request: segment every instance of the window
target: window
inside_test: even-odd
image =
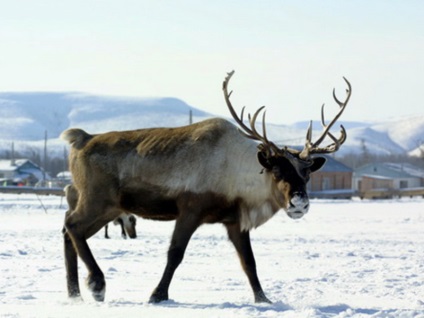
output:
[[[331,181],[329,177],[323,177],[322,182],[322,190],[327,190],[331,189]]]
[[[401,180],[400,183],[400,187],[401,189],[406,188],[408,188],[408,181],[406,180]]]

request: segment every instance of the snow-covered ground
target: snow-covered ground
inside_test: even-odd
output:
[[[81,265],[80,272],[83,301],[72,301],[67,298],[61,232],[66,203],[59,197],[37,197],[33,195],[0,195],[0,317],[228,317],[424,317],[424,199],[410,199],[379,201],[313,201],[309,214],[299,221],[290,220],[283,211],[251,234],[259,275],[264,289],[273,304],[255,304],[250,288],[233,249],[227,240],[223,227],[219,225],[205,225],[196,232],[189,245],[184,261],[177,271],[170,289],[170,301],[154,305],[147,302],[151,292],[158,282],[165,264],[167,248],[174,222],[158,222],[138,220],[138,238],[134,240],[122,240],[118,226],[110,226],[110,240],[105,240],[101,231],[88,242],[106,276],[107,284],[106,300],[102,303],[94,302],[82,281],[86,274],[85,266]]]

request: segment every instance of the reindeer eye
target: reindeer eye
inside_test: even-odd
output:
[[[286,166],[288,165],[282,167],[278,166],[274,166],[272,170],[273,175],[276,181],[284,180],[287,181],[292,179],[296,177],[297,175],[296,171],[290,166]]]
[[[306,173],[304,179],[306,184],[307,183],[308,183],[310,179],[310,173],[308,173],[310,172]]]
[[[283,179],[283,174],[282,176],[281,169],[277,166],[273,166],[272,171],[273,177],[278,181]]]

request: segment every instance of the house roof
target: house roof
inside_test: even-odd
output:
[[[15,179],[24,179],[31,175],[35,176],[37,179],[41,179],[44,177],[42,169],[37,165],[28,159],[17,159],[13,160],[9,159],[0,159],[0,171],[5,172],[13,172]],[[49,178],[48,174],[44,175]]]
[[[392,178],[394,179],[399,178],[424,178],[424,171],[408,163],[372,163],[360,167],[354,170],[354,174],[357,176],[379,177]]]
[[[25,165],[26,163],[30,162],[34,165],[37,166],[28,159],[15,159],[14,162],[16,164],[12,164],[13,160],[9,159],[0,159],[0,171],[14,171]]]
[[[323,155],[327,160],[325,164],[319,171],[324,172],[352,172],[353,170],[349,167],[338,161],[331,156],[325,155]]]
[[[72,179],[72,175],[70,171],[63,171],[59,172],[56,176],[56,178],[67,179]]]

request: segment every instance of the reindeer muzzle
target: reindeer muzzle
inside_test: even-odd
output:
[[[306,193],[305,193],[298,192],[294,193],[289,203],[289,207],[288,207],[286,212],[289,217],[293,219],[299,219],[305,215],[308,212],[309,208],[309,199]]]

